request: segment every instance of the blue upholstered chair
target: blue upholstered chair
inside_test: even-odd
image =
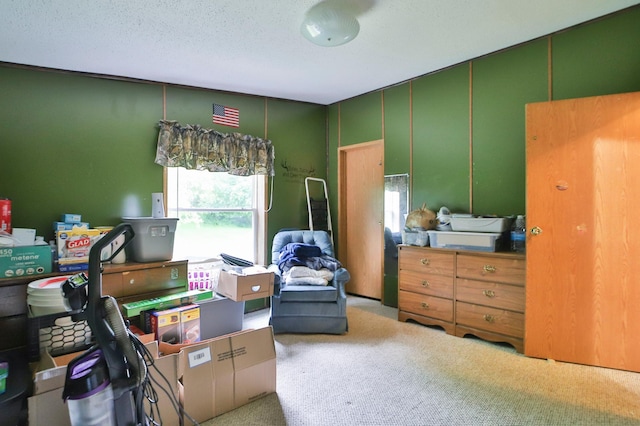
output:
[[[343,267],[335,271],[333,280],[327,286],[313,285],[286,285],[282,279],[278,264],[280,257],[281,251],[288,243],[302,243],[318,246],[321,250],[323,255],[334,257],[333,245],[329,234],[324,231],[296,230],[285,230],[277,233],[274,237],[272,247],[272,263],[268,268],[275,273],[275,284],[274,293],[271,299],[271,316],[270,320],[274,333],[303,333],[344,334],[348,329],[346,310],[347,305],[345,287],[350,278],[348,271]]]

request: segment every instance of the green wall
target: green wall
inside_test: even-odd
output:
[[[322,106],[279,100],[268,100],[268,134],[270,139],[278,142],[275,153],[276,175],[274,179],[274,194],[272,211],[269,215],[269,255],[270,253],[270,241],[277,231],[284,228],[293,228],[308,229],[308,214],[304,178],[309,177],[327,179],[326,138],[326,108]],[[311,182],[309,186],[311,196],[319,199],[323,192],[318,190],[319,184]]]
[[[557,100],[620,93],[640,91],[640,5],[607,19],[602,20],[554,35],[552,39],[553,89],[553,99]]]
[[[163,167],[154,164],[159,122],[166,108],[166,118],[185,124],[194,124],[226,132],[233,131],[271,139],[275,148],[276,176],[273,180],[273,202],[267,218],[267,261],[269,261],[272,236],[281,228],[306,228],[308,224],[304,180],[307,175],[326,179],[326,106],[206,90],[89,77],[79,74],[61,73],[0,65],[0,111],[4,118],[3,131],[0,135],[0,196],[12,199],[12,223],[14,227],[34,228],[48,240],[53,238],[52,222],[57,221],[62,213],[78,213],[93,226],[120,224],[121,216],[151,216],[151,194],[163,190]],[[239,129],[214,125],[211,119],[213,102],[239,108],[241,116]],[[246,311],[266,306],[266,300],[247,301]]]
[[[472,124],[473,170],[472,213],[487,215],[525,214],[525,103],[548,100],[547,83],[547,39],[542,39],[493,55],[473,61]]]
[[[410,120],[411,94],[409,85],[404,84],[383,90],[384,108],[384,133],[383,138],[385,141],[384,159],[385,175],[406,173],[409,168],[410,149],[411,147]]]
[[[273,204],[268,216],[268,230],[269,240],[278,229],[288,227],[306,227],[308,222],[304,186],[304,176],[326,177],[326,106],[166,85],[166,96],[161,85],[89,77],[79,74],[61,73],[8,66],[0,66],[0,111],[5,119],[0,140],[0,196],[13,199],[13,226],[34,228],[48,239],[53,238],[52,222],[58,220],[62,213],[78,213],[93,226],[118,224],[122,215],[149,216],[151,212],[151,192],[162,192],[163,168],[154,163],[159,121],[166,107],[166,119],[229,132],[231,128],[214,125],[211,120],[213,102],[240,108],[240,128],[231,130],[273,140],[276,156],[276,176],[274,182]]]
[[[531,102],[640,91],[640,5],[590,23],[585,24],[399,84],[393,87],[346,100],[329,106],[329,179],[335,179],[337,172],[335,164],[337,147],[377,139],[384,121],[385,174],[410,173],[413,209],[425,203],[434,211],[445,205],[455,212],[469,212],[481,215],[511,215],[525,212],[525,105]],[[384,302],[393,306],[397,303],[397,279],[394,283],[385,277]]]
[[[464,64],[432,75],[420,78],[412,82],[413,103],[413,155],[412,170],[406,170],[412,177],[412,206],[417,209],[424,203],[432,210],[436,211],[443,205],[448,207],[453,211],[468,211],[469,174],[469,66]]]
[[[12,222],[14,227],[36,228],[38,234],[49,239],[53,238],[52,222],[59,220],[61,213],[78,213],[93,225],[114,225],[124,214],[151,215],[151,192],[162,192],[162,168],[153,164],[154,144],[157,137],[156,123],[162,113],[162,90],[160,86],[145,85],[80,76],[4,67],[0,67],[0,110],[4,121],[0,138],[0,195],[12,199]]]

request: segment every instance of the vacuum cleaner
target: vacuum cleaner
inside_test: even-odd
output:
[[[150,383],[148,379],[148,352],[133,333],[126,326],[116,301],[113,296],[102,296],[102,264],[101,255],[104,249],[110,247],[117,238],[124,235],[126,241],[104,261],[109,261],[128,245],[135,236],[132,226],[125,222],[113,228],[90,248],[88,277],[82,273],[70,277],[62,286],[63,294],[72,310],[84,310],[95,343],[92,347],[69,363],[62,397],[67,403],[72,425],[97,425],[132,426],[158,424],[158,418],[145,413],[145,402],[153,404],[157,397],[155,391],[149,392]],[[181,424],[184,412],[171,392],[164,389],[178,412]],[[150,398],[150,393],[156,396]]]

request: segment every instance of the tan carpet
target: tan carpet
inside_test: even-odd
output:
[[[277,392],[204,423],[208,425],[501,425],[640,425],[640,374],[529,358],[519,354],[510,346],[484,342],[478,339],[450,337],[440,329],[397,321],[397,310],[365,298],[350,297],[348,305],[349,333],[342,336],[316,335],[276,335],[277,369]],[[245,328],[268,325],[268,310],[247,315]]]

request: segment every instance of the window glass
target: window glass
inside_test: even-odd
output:
[[[216,173],[167,167],[168,216],[179,218],[174,244],[174,257],[193,259],[215,257],[224,252],[256,263],[257,209],[256,211],[257,177],[234,176],[226,173]]]

